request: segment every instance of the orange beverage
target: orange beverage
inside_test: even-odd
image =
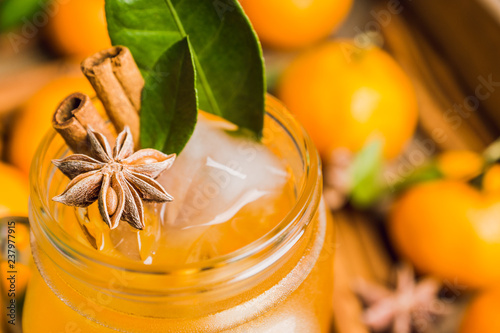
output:
[[[30,210],[33,255],[39,271],[30,282],[25,305],[23,324],[25,333],[69,332],[328,332],[331,325],[333,231],[331,219],[321,198],[322,182],[318,155],[309,138],[279,102],[267,97],[264,137],[261,143],[227,132],[235,126],[213,116],[202,114],[193,136],[170,170],[158,180],[175,199],[173,203],[146,206],[145,230],[137,231],[124,223],[112,231],[101,221],[95,204],[85,209],[66,207],[50,200],[65,187],[68,181],[49,161],[68,153],[63,141],[53,133],[47,137],[38,152],[31,175],[32,185]]]

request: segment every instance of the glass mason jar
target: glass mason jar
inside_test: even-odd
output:
[[[63,229],[54,216],[58,207],[51,199],[67,182],[53,166],[51,160],[66,155],[68,151],[61,138],[52,131],[45,139],[36,155],[31,174],[30,218],[32,231],[32,253],[38,269],[29,285],[25,303],[23,323],[25,333],[153,332],[328,332],[330,328],[333,278],[333,231],[331,218],[322,200],[322,179],[318,154],[310,139],[300,126],[277,100],[269,96],[266,103],[265,129],[263,142],[278,156],[285,160],[293,178],[296,203],[285,218],[263,237],[230,254],[195,263],[172,267],[149,265],[105,256],[77,241]]]

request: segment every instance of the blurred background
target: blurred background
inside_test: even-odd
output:
[[[335,267],[334,332],[346,333],[381,332],[487,332],[500,332],[500,165],[500,72],[500,2],[496,0],[240,0],[264,47],[269,92],[278,97],[301,122],[315,141],[323,160],[325,200],[331,208],[336,222]],[[22,302],[24,288],[30,276],[27,211],[30,162],[40,141],[50,127],[53,112],[61,100],[74,91],[96,95],[78,68],[80,61],[95,52],[110,46],[104,14],[104,0],[0,0],[0,215],[1,231],[0,294],[4,303],[9,289],[6,244],[7,223],[17,216],[18,264],[17,298]],[[7,325],[3,319],[0,331],[22,332],[20,326]],[[226,0],[213,0],[215,7],[222,10],[231,4]],[[0,310],[1,318],[8,318],[5,305]]]

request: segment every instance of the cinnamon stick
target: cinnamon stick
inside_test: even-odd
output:
[[[342,333],[368,333],[369,330],[362,321],[363,305],[353,290],[353,282],[361,278],[374,283],[385,283],[389,280],[391,264],[389,256],[372,220],[365,216],[349,210],[346,209],[334,212],[337,242],[339,247],[335,254],[334,271],[335,271],[333,309],[335,332]]]
[[[406,1],[403,5],[408,18],[417,25],[415,30],[421,31],[434,50],[441,54],[455,76],[455,81],[461,85],[465,92],[465,96],[476,96],[478,87],[482,86],[490,89],[487,98],[479,98],[480,104],[476,112],[481,120],[491,128],[495,138],[500,132],[500,114],[497,109],[500,102],[500,92],[497,85],[500,77],[499,55],[500,51],[500,45],[492,40],[497,40],[500,30],[500,25],[498,19],[498,1],[488,1],[491,5],[485,6],[487,1],[465,0],[449,2],[445,1],[421,0],[417,1]],[[456,21],[460,17],[460,24]],[[496,7],[496,11],[491,10]]]
[[[125,47],[119,46],[115,48],[118,52],[116,56],[111,58],[114,73],[123,87],[125,92],[138,113],[140,112],[141,104],[141,95],[145,82],[137,66],[129,49]]]
[[[437,131],[441,132],[444,139],[436,143],[441,149],[466,149],[480,152],[496,137],[495,132],[490,123],[481,118],[481,107],[475,112],[471,112],[467,117],[457,118],[460,114],[452,112],[454,105],[463,105],[468,93],[460,86],[458,77],[449,65],[449,61],[436,51],[434,47],[422,32],[415,28],[413,24],[402,16],[394,15],[391,19],[391,23],[382,29],[388,49],[412,78],[420,105],[420,121],[423,132],[432,138]],[[381,10],[384,5],[381,5],[374,10]],[[449,119],[458,119],[457,123]]]
[[[106,125],[104,120],[93,105],[89,96],[78,92],[70,95],[61,102],[54,114],[52,123],[54,128],[63,138],[67,144],[74,153],[80,153],[89,155],[89,147],[87,139],[87,129],[90,125],[96,131],[100,132],[111,142],[113,142],[113,135]]]
[[[144,80],[128,48],[121,46],[115,46],[115,47],[99,52],[84,60],[81,65],[82,71],[94,88],[99,98],[102,102],[110,119],[118,132],[122,131],[127,124],[129,126],[135,141],[136,147],[138,146],[139,138],[139,115],[141,100],[141,95],[144,84]]]

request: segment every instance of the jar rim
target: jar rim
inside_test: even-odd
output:
[[[48,132],[38,148],[32,163],[30,173],[30,214],[32,214],[33,206],[41,207],[44,211],[43,222],[40,229],[45,233],[59,252],[109,268],[144,274],[171,274],[202,271],[212,268],[223,267],[235,262],[241,262],[246,258],[254,256],[271,248],[279,241],[300,230],[301,223],[307,210],[317,211],[319,204],[319,200],[311,200],[315,196],[319,197],[321,192],[320,169],[320,161],[318,153],[310,137],[281,102],[267,93],[266,100],[266,116],[280,125],[293,142],[302,160],[304,176],[298,188],[297,199],[292,208],[284,218],[274,227],[261,237],[247,245],[230,253],[193,263],[177,265],[163,265],[153,263],[149,265],[139,262],[104,255],[77,241],[59,224],[53,215],[48,204],[50,198],[43,198],[43,182],[39,180],[49,176],[43,174],[42,164],[48,148],[58,134],[52,129]]]

